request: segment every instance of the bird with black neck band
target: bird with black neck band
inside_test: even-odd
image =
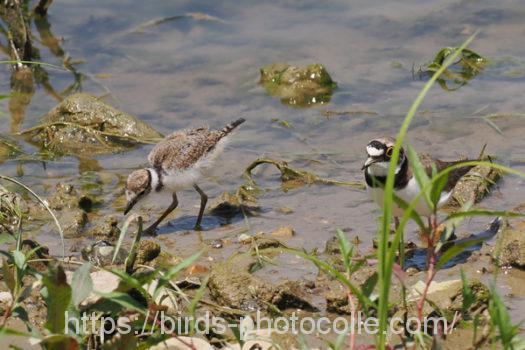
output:
[[[383,207],[384,201],[384,188],[388,174],[392,155],[393,155],[396,140],[391,137],[380,137],[370,141],[366,147],[366,152],[367,158],[362,168],[365,177],[366,185],[372,199],[381,207]],[[408,156],[403,148],[401,148],[395,170],[394,187],[394,195],[409,205],[421,191],[419,184],[414,174],[413,168]],[[461,177],[467,173],[473,166],[465,166],[451,170],[448,175],[447,181],[440,194],[436,207],[441,208],[450,200],[452,193],[454,187]],[[466,160],[447,162],[438,159],[426,154],[418,154],[420,162],[428,176],[432,176],[433,169],[438,172],[451,166],[459,163],[466,162]],[[421,216],[429,218],[433,212],[424,198],[421,195],[415,207],[415,211]],[[393,202],[392,212],[396,229],[399,223],[399,217],[404,214],[404,209]]]

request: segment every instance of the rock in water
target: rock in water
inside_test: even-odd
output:
[[[124,150],[138,143],[152,143],[161,139],[162,135],[138,119],[111,106],[93,96],[83,93],[77,93],[68,97],[42,117],[42,124],[22,133],[29,136],[29,141],[55,153],[84,156],[112,153]]]
[[[299,107],[308,107],[329,102],[332,94],[337,85],[331,78],[324,66],[320,64],[312,64],[305,67],[297,67],[282,63],[276,63],[261,68],[260,73],[261,73],[260,84],[264,86],[269,95],[281,98],[281,103]]]

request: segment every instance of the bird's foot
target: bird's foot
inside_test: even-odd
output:
[[[200,223],[196,223],[198,224],[195,224],[194,229],[196,231],[202,231],[203,229]]]

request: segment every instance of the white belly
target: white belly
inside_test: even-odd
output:
[[[227,138],[222,138],[216,145],[213,151],[212,151],[198,161],[191,167],[182,171],[176,170],[166,172],[168,173],[163,178],[163,185],[168,189],[172,191],[176,191],[191,187],[194,184],[207,175],[212,169],[217,158],[222,152],[227,141]]]
[[[396,195],[408,204],[410,204],[415,197],[419,194],[420,188],[415,178],[412,178],[404,189],[395,190]],[[367,187],[372,199],[381,207],[383,207],[384,193],[382,188],[374,187],[376,188]],[[420,216],[429,216],[433,213],[422,196],[416,205],[415,210]],[[452,192],[443,192],[437,206],[439,208],[446,204],[450,198]],[[396,217],[403,216],[404,212],[405,211],[395,204],[393,204],[392,211],[392,215]]]

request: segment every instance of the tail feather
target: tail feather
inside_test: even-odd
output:
[[[224,127],[221,131],[223,133],[223,137],[229,134],[230,133],[237,127],[241,124],[245,122],[245,120],[244,118],[240,118],[230,123]]]

